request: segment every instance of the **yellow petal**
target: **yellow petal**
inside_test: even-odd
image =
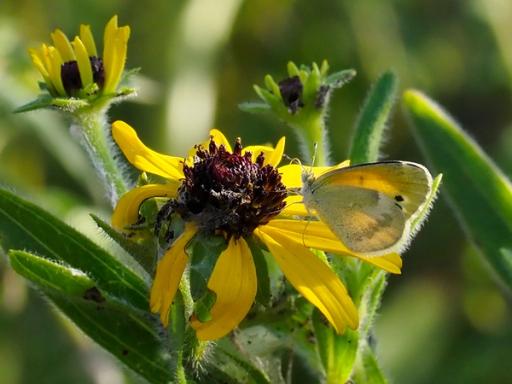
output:
[[[94,39],[89,25],[85,25],[84,24],[80,25],[80,38],[87,50],[89,57],[98,57],[98,56]]]
[[[56,29],[51,35],[53,41],[56,49],[58,50],[64,62],[68,62],[71,61],[76,60],[75,54],[67,37],[60,29]]]
[[[39,55],[45,67],[49,74],[51,74],[51,68],[52,66],[49,54],[49,48],[46,44],[42,44],[42,45],[39,51],[38,49]]]
[[[307,216],[311,214],[306,208],[303,202],[303,197],[299,195],[292,195],[285,198],[286,207],[280,212],[280,215],[287,216]]]
[[[152,313],[160,313],[161,320],[164,326],[168,326],[169,314],[169,309],[178,288],[183,273],[187,264],[188,260],[186,249],[188,243],[196,233],[197,229],[192,225],[187,225],[183,233],[177,238],[169,249],[158,263],[155,278],[152,286],[150,298],[150,305]]]
[[[358,323],[358,312],[344,285],[326,263],[321,260],[310,251],[272,228],[261,227],[254,232],[267,246],[289,282],[308,300],[320,310],[338,333],[343,333],[346,326],[356,330]]]
[[[114,15],[108,22],[105,28],[104,37],[103,62],[105,70],[107,67],[112,68],[114,57],[116,53],[114,49],[114,41],[116,38],[116,32],[118,28],[117,25],[117,15]]]
[[[137,222],[139,215],[139,209],[142,203],[149,198],[158,197],[167,197],[171,198],[176,196],[178,186],[177,182],[172,184],[152,184],[146,185],[132,189],[121,197],[116,206],[112,215],[112,226],[119,230],[124,230],[128,226]]]
[[[395,253],[391,253],[386,255],[375,257],[361,255],[357,256],[362,260],[377,267],[382,269],[390,273],[397,274],[401,274],[402,260],[399,254]]]
[[[392,253],[377,257],[371,257],[349,250],[323,222],[317,221],[274,219],[269,222],[265,227],[271,228],[280,232],[298,244],[307,247],[321,250],[332,253],[355,257],[385,270],[390,273],[399,274],[401,273],[402,260],[398,254]]]
[[[291,164],[282,166],[278,168],[278,172],[282,174],[282,181],[286,186],[288,188],[298,188],[302,187],[302,176],[303,172],[312,172],[315,177],[318,177],[323,174],[329,171],[340,168],[346,167],[351,163],[347,160],[343,162],[333,166],[319,167],[315,167],[305,166],[298,164]]]
[[[75,52],[80,76],[82,84],[82,88],[89,86],[93,81],[93,74],[88,52],[85,46],[77,35],[72,43]]]
[[[123,72],[126,59],[127,49],[127,44],[130,34],[130,26],[117,27],[117,16],[115,14],[107,24],[104,35],[104,45],[103,60],[105,72],[105,82],[103,90],[104,93],[113,93],[116,89]]]
[[[52,84],[50,76],[48,71],[44,63],[42,53],[35,49],[29,49],[29,53],[33,63],[35,67],[36,67],[43,77],[45,82],[49,85],[52,86]]]
[[[173,181],[178,181],[184,177],[182,169],[183,167],[183,158],[164,155],[152,150],[144,145],[138,137],[134,129],[126,123],[118,120],[112,124],[112,134],[114,139],[130,163],[140,170],[158,175]]]
[[[211,129],[209,133],[209,137],[213,138],[213,139],[217,145],[218,146],[223,145],[227,152],[232,152],[232,149],[230,144],[228,140],[225,136],[220,130],[216,129]],[[210,139],[207,140],[205,147],[207,148],[210,141]]]
[[[275,148],[267,146],[248,146],[244,148],[244,153],[247,151],[252,153],[252,157],[253,163],[262,152],[265,160],[264,163],[266,165],[268,164],[274,167],[277,167],[281,160],[284,152],[285,142],[285,137],[282,137],[278,142]]]
[[[213,139],[217,146],[223,145],[228,152],[232,152],[231,147],[227,139],[221,131],[216,129],[211,129],[209,133],[208,139],[204,141],[197,146],[204,148],[202,149],[208,150],[211,139]],[[186,165],[192,165],[194,157],[197,151],[196,145],[188,151],[187,156]]]
[[[237,326],[244,318],[253,304],[257,290],[257,284],[256,271],[251,252],[247,244],[243,238],[236,240],[232,237],[226,250],[222,252],[217,261],[208,283],[208,288],[216,294],[217,299],[211,311],[212,320],[202,323],[194,317],[190,323],[195,330],[199,340],[213,340],[223,337]]]
[[[61,74],[61,69],[63,62],[59,52],[55,47],[50,46],[46,48],[49,62],[49,74],[53,85],[59,95],[64,96],[68,96],[63,85]]]

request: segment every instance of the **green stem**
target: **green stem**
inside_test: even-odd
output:
[[[378,384],[387,384],[388,382],[379,366],[377,358],[374,352],[371,348],[366,341],[362,341],[362,345],[361,352],[358,356],[358,358],[352,378],[355,383]]]
[[[292,126],[297,134],[301,145],[302,158],[313,166],[320,166],[329,165],[329,145],[327,135],[325,131],[324,116],[323,114],[315,114],[313,117],[305,121],[302,121],[298,124],[293,124]],[[316,164],[313,164],[313,159]]]
[[[79,135],[82,146],[85,148],[96,170],[103,182],[111,205],[115,206],[119,198],[129,190],[129,183],[124,176],[120,165],[116,159],[115,147],[111,137],[109,126],[106,117],[106,109],[99,109],[83,112],[76,117],[76,122],[80,127],[75,128]]]

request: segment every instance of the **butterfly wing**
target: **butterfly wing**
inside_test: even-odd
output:
[[[344,243],[348,247],[353,251],[376,256],[391,252],[400,252],[407,246],[410,238],[410,223],[418,214],[426,203],[432,187],[432,178],[426,168],[416,163],[397,161],[392,161],[357,165],[331,171],[319,177],[304,189],[304,203],[310,208],[315,210],[319,216]]]
[[[352,251],[369,255],[378,255],[388,253],[394,250],[394,246],[400,242],[406,230],[406,219],[400,208],[395,205],[394,201],[378,191],[348,186],[335,186],[327,185],[317,189],[309,199],[307,206],[314,209],[320,218],[336,235]]]
[[[432,189],[432,177],[427,169],[423,166],[417,163],[402,161],[385,161],[381,162],[362,164],[334,170],[319,177],[312,186],[312,192],[326,185],[332,186],[336,185],[349,186],[379,191],[394,201],[402,210],[405,216],[408,220],[414,217],[426,203],[429,195]]]

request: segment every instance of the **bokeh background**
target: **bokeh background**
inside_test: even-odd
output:
[[[307,63],[327,59],[333,70],[353,68],[359,73],[353,81],[333,95],[328,124],[334,161],[346,156],[354,122],[369,87],[385,69],[393,69],[399,76],[402,90],[411,87],[420,88],[443,104],[508,174],[512,174],[512,2],[505,0],[392,0],[294,0],[182,0],[124,1],[4,0],[0,2],[0,184],[29,198],[101,241],[106,241],[92,225],[87,213],[93,211],[107,217],[109,213],[101,188],[85,157],[68,132],[68,124],[56,112],[34,112],[16,116],[11,110],[36,97],[39,77],[29,60],[26,49],[49,39],[51,30],[59,26],[70,36],[78,32],[79,23],[90,23],[99,43],[105,23],[115,13],[132,28],[127,67],[143,69],[135,79],[140,97],[113,108],[112,119],[121,118],[136,127],[141,137],[155,149],[183,154],[190,145],[203,138],[210,127],[221,128],[231,139],[241,135],[246,143],[274,142],[282,135],[288,136],[287,154],[298,156],[296,140],[288,127],[270,117],[241,113],[236,104],[257,98],[251,85],[262,82],[266,72],[278,79],[285,78],[286,62]],[[512,373],[509,366],[512,356],[511,297],[497,283],[475,248],[465,238],[449,208],[441,196],[425,226],[406,255],[402,277],[391,276],[376,325],[377,352],[388,375],[394,383],[511,383]],[[9,269],[2,255],[0,259],[0,383],[127,383],[137,381],[51,308],[48,304]],[[381,157],[424,162],[408,128],[398,100]]]

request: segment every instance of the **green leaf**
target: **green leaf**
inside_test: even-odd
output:
[[[24,249],[38,254],[51,260],[64,262],[72,267],[86,272],[97,284],[99,288],[141,310],[145,311],[149,308],[148,297],[148,287],[142,279],[110,254],[77,231],[37,206],[14,195],[4,190],[0,190],[0,235],[3,247],[7,249]]]
[[[271,290],[269,273],[269,269],[264,255],[260,244],[258,244],[254,237],[249,237],[247,241],[252,253],[255,265],[258,285],[256,299],[257,302],[265,306],[269,304],[271,299]]]
[[[82,108],[86,108],[90,106],[90,103],[86,100],[82,99],[68,98],[53,98],[50,105],[72,113]]]
[[[66,295],[82,297],[86,291],[93,288],[96,284],[86,274],[81,271],[62,265],[27,252],[12,249],[9,253],[9,258],[11,266],[17,273],[35,283],[40,287],[54,290]]]
[[[195,301],[203,297],[208,291],[207,284],[220,253],[227,247],[226,241],[223,236],[204,236],[200,234],[195,236],[192,245],[192,250],[190,260],[190,266],[189,270],[191,295]]]
[[[256,384],[270,384],[269,380],[264,373],[248,362],[235,353],[231,353],[225,350],[219,348],[218,350],[223,353],[223,354],[243,371],[247,376],[250,382]]]
[[[41,95],[36,99],[15,109],[13,113],[21,113],[35,110],[43,108],[47,108],[52,106],[53,97],[49,95]]]
[[[215,292],[207,290],[203,295],[194,302],[194,313],[199,321],[204,322],[209,322],[212,318],[211,311],[217,299],[217,296]]]
[[[398,87],[398,81],[396,76],[391,72],[385,72],[377,81],[370,91],[366,99],[357,121],[355,129],[355,134],[349,156],[352,164],[364,163],[377,161],[379,153],[379,149],[382,141],[383,133],[395,100]]]
[[[344,383],[348,381],[352,372],[355,361],[358,348],[358,344],[359,336],[358,332],[348,329],[342,335],[338,335],[334,329],[326,324],[322,315],[316,309],[313,315],[313,324],[319,353],[326,375],[326,383]]]
[[[372,349],[368,346],[366,346],[359,355],[357,363],[353,377],[354,383],[377,384],[387,384],[388,382],[384,376],[379,366],[378,362]]]
[[[154,273],[154,268],[157,242],[153,239],[140,243],[134,241],[127,237],[110,226],[110,225],[94,214],[90,214],[91,217],[100,228],[113,240],[118,244],[127,252],[151,275]]]
[[[45,294],[61,310],[90,337],[129,367],[152,383],[168,383],[172,378],[169,355],[165,350],[156,327],[156,322],[125,305],[115,298],[109,296],[108,292],[99,290],[95,282],[84,273],[41,257],[22,251],[11,251],[9,255],[12,267],[17,272],[29,280]]]
[[[404,104],[417,140],[424,153],[436,170],[444,174],[444,190],[467,236],[474,241],[488,261],[507,285],[512,289],[512,262],[502,250],[512,248],[512,187],[510,182],[495,164],[483,151],[440,106],[419,91],[409,90],[404,93]]]
[[[240,110],[245,111],[243,112],[256,113],[254,114],[261,113],[266,113],[272,110],[271,109],[269,105],[269,104],[262,102],[243,102],[238,105]]]
[[[336,72],[328,76],[325,81],[325,84],[332,88],[340,88],[349,82],[356,76],[357,72],[353,69],[346,69],[348,70],[344,70]]]
[[[364,314],[359,326],[359,330],[361,339],[367,338],[373,327],[377,312],[381,303],[381,299],[387,284],[387,273],[378,269],[374,269],[372,274],[367,278],[368,281],[364,291],[364,295],[361,301],[360,308],[360,313]]]
[[[263,371],[256,367],[253,363],[243,356],[241,352],[246,352],[237,349],[233,343],[225,339],[219,341],[215,353],[214,364],[231,377],[231,382],[238,382],[258,384],[268,384],[270,383],[269,379]]]

